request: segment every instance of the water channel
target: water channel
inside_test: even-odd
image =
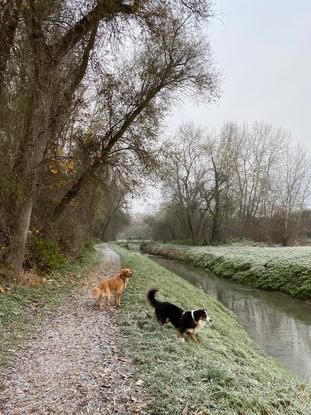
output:
[[[269,354],[280,360],[302,380],[311,384],[311,304],[301,302],[281,293],[269,292],[248,287],[216,276],[210,272],[174,261],[158,257],[150,256],[152,260],[183,278],[192,284],[201,288],[207,293],[219,301],[236,314],[240,322],[254,341],[258,344]]]

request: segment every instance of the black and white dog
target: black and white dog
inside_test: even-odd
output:
[[[168,322],[170,322],[174,325],[177,330],[177,335],[183,337],[187,336],[191,339],[198,345],[199,341],[195,334],[201,327],[208,323],[212,322],[211,318],[208,315],[207,310],[203,309],[199,309],[195,310],[185,311],[179,307],[169,302],[163,302],[159,301],[155,298],[155,294],[159,289],[150,289],[147,294],[148,301],[155,309],[155,314],[159,322],[163,325]]]

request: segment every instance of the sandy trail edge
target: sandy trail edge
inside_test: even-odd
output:
[[[95,310],[94,301],[89,294],[90,287],[95,286],[102,276],[116,273],[120,268],[120,257],[105,244],[99,244],[96,249],[102,254],[103,260],[99,269],[91,273],[85,285],[71,294],[59,308],[51,313],[23,348],[13,363],[5,370],[0,392],[0,415],[57,414],[67,415],[88,414],[92,415],[107,414],[144,414],[143,403],[139,397],[141,393],[133,378],[134,369],[130,361],[120,349],[122,334],[117,325],[117,312],[114,308],[111,312]]]

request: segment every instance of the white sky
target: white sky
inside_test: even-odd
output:
[[[175,129],[181,122],[190,120],[208,127],[220,127],[225,121],[250,122],[257,120],[266,122],[290,131],[293,141],[303,143],[311,153],[311,139],[309,119],[311,115],[311,0],[216,0],[216,16],[209,31],[209,37],[217,65],[223,73],[222,96],[216,104],[198,106],[193,102],[187,101],[184,106],[175,110],[171,119],[171,128]]]
[[[216,104],[203,104],[198,106],[194,101],[189,100],[182,106],[174,109],[168,123],[169,130],[173,132],[182,122],[191,121],[208,128],[220,128],[225,121],[233,121],[239,123],[258,121],[263,121],[289,131],[293,142],[302,143],[311,154],[311,0],[216,0],[215,12],[217,16],[210,22],[209,38],[217,66],[222,73],[222,96]],[[149,210],[153,202],[139,200],[133,202],[133,210],[138,211]],[[151,199],[158,199],[158,195],[154,196],[151,190]]]

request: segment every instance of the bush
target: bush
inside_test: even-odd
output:
[[[75,260],[83,260],[90,252],[94,251],[94,247],[97,242],[94,238],[89,237],[85,239],[84,240],[82,243],[78,253],[75,258],[77,259]]]
[[[31,248],[30,263],[34,264],[39,270],[46,272],[56,271],[63,270],[68,264],[67,260],[61,252],[59,245],[56,241],[50,240],[40,237],[35,237],[32,239]]]

